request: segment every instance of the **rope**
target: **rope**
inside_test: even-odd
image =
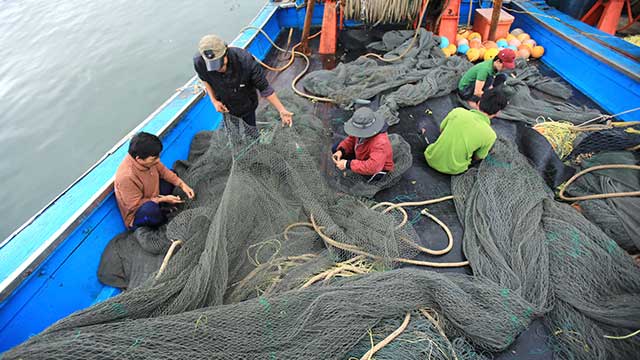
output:
[[[429,314],[428,310],[424,309],[419,309],[419,310],[422,314],[424,316],[431,322],[438,331],[440,334],[446,341],[449,346],[454,359],[458,360],[455,350],[452,344],[447,337],[439,323],[434,317]]]
[[[411,42],[404,51],[398,56],[394,58],[388,59],[374,53],[370,53],[363,55],[366,57],[374,57],[384,62],[393,62],[402,59],[412,48],[418,36],[422,23],[424,17],[430,0],[427,0],[424,4],[421,13],[418,24]]]
[[[410,312],[407,312],[403,322],[398,329],[397,329],[379,343],[377,344],[361,357],[361,360],[371,360],[373,355],[378,351],[388,344],[401,334],[406,328],[410,322],[411,316]]]
[[[331,238],[322,232],[321,228],[316,224],[312,213],[310,217],[311,223],[309,224],[305,224],[305,226],[311,226],[326,243],[331,246],[360,255],[366,256],[376,260],[382,260],[381,257],[366,252],[353,245],[341,243]],[[445,262],[441,263],[415,260],[403,258],[393,258],[392,261],[415,265],[440,268],[459,267],[470,265],[468,261],[456,262]]]
[[[592,171],[607,169],[629,169],[640,170],[640,166],[638,165],[612,164],[610,165],[601,165],[590,167],[579,172],[569,179],[561,189],[558,195],[561,200],[568,201],[574,201],[609,198],[623,197],[640,196],[640,191],[608,193],[604,194],[598,194],[575,197],[568,197],[564,195],[564,193],[569,185],[573,183],[578,178],[583,175]]]
[[[295,50],[301,45],[301,41],[291,49],[291,55],[288,63],[279,68],[272,67],[266,64],[256,57],[253,56],[256,61],[262,66],[271,71],[280,72],[288,68],[295,61],[295,55],[303,57],[306,61],[306,65],[303,71],[298,74],[291,83],[291,87],[294,92],[300,96],[314,101],[323,102],[335,103],[335,100],[328,98],[318,97],[304,93],[296,88],[296,85],[300,78],[306,74],[310,66],[310,60],[306,55]],[[266,32],[260,28],[253,26],[245,26],[240,32],[252,29],[256,30],[264,36],[274,48],[285,53],[290,52],[278,46],[269,36]],[[310,37],[307,39],[312,39],[320,35],[322,31],[320,31]]]
[[[432,214],[425,208],[420,213],[428,217],[442,228],[446,233],[448,240],[448,244],[443,250],[432,250],[421,246],[405,238],[400,238],[413,247],[425,253],[432,255],[443,255],[449,252],[453,246],[453,237],[451,232],[447,225]],[[417,202],[407,202],[395,204],[390,202],[382,202],[371,207],[372,210],[382,206],[390,206],[382,212],[386,213],[392,210],[396,209],[401,212],[403,216],[403,220],[396,228],[400,228],[405,225],[408,220],[408,215],[403,206],[419,206],[431,204],[453,199],[453,196],[447,196],[441,198]]]
[[[159,278],[162,274],[167,266],[169,261],[171,258],[175,249],[177,246],[182,244],[182,240],[176,240],[174,241],[172,240],[170,247],[167,252],[164,258],[160,268],[155,278],[155,280],[159,279]]]
[[[577,126],[580,127],[584,126],[589,123],[594,122],[601,119],[608,119],[622,115],[640,110],[640,106],[635,108],[631,109],[615,114],[611,115],[608,115],[604,114],[589,120]]]
[[[604,335],[604,337],[608,339],[623,340],[630,338],[639,334],[640,334],[640,328],[639,330],[624,336],[616,336]]]

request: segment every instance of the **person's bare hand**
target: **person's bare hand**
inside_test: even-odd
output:
[[[343,155],[341,150],[337,150],[334,154],[333,152],[332,158],[334,161],[334,162],[338,161],[342,159],[342,155]]]
[[[229,111],[225,105],[222,102],[215,100],[214,99],[213,103],[216,110],[221,113],[225,113],[229,112]]]
[[[335,161],[334,159],[334,163],[339,170],[346,170],[347,160],[341,159],[343,160],[339,160]]]
[[[292,118],[294,114],[293,113],[286,110],[284,110],[279,113],[281,118],[282,124],[282,126],[286,126],[287,124],[290,128],[292,125]]]
[[[162,202],[170,204],[179,204],[183,203],[183,201],[179,196],[173,195],[162,195],[158,198],[160,198],[160,201],[158,202]]]
[[[195,193],[192,188],[187,185],[186,183],[182,182],[181,188],[185,193],[189,199],[193,199],[195,197]]]

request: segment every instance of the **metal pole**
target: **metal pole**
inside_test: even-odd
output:
[[[493,7],[491,23],[490,25],[489,40],[494,41],[495,41],[496,32],[499,21],[502,6],[503,0],[494,0]]]
[[[305,18],[302,35],[300,50],[303,54],[310,55],[311,51],[308,46],[308,38],[310,34],[310,30],[312,17],[316,0],[307,0],[307,6]]]

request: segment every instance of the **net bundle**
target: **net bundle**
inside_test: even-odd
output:
[[[640,202],[640,198],[636,196],[585,200],[578,203],[583,215],[602,230],[624,249],[632,253],[637,253],[640,248]],[[566,190],[571,197],[579,197],[600,194],[627,193],[637,191],[640,187],[640,177],[637,169],[603,169],[586,173],[575,180]],[[579,169],[583,170],[598,166],[602,166],[618,164],[625,165],[638,165],[640,161],[638,155],[627,151],[618,151],[614,152],[603,152],[584,159],[580,162]]]
[[[626,335],[640,329],[640,273],[632,258],[601,230],[568,205],[554,201],[552,194],[523,156],[516,151],[514,144],[498,139],[490,155],[478,167],[452,179],[452,188],[459,216],[465,229],[463,242],[464,250],[476,277],[489,279],[503,287],[507,296],[521,296],[532,304],[535,312],[543,315],[552,336],[550,340],[552,348],[559,358],[591,359],[633,358],[640,348],[640,340],[632,338],[622,341],[604,337]]]
[[[446,57],[439,47],[439,41],[429,32],[420,28],[417,40],[413,41],[414,31],[391,31],[384,34],[381,42],[370,44],[372,48],[385,52],[383,59],[392,59],[401,58],[395,61],[383,64],[372,58],[363,56],[350,63],[342,63],[332,70],[318,70],[307,75],[302,82],[305,89],[313,94],[334,99],[342,106],[348,108],[359,102],[370,99],[384,92],[377,112],[391,125],[397,124],[400,120],[398,112],[400,108],[419,104],[431,98],[447,95],[457,88],[458,79],[472,66],[467,60],[460,57]]]

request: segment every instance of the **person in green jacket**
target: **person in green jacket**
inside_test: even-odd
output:
[[[479,63],[475,65],[465,73],[459,81],[458,86],[458,93],[461,99],[466,100],[471,107],[477,109],[477,102],[485,91],[498,86],[504,82],[507,78],[506,72],[515,68],[515,63],[516,53],[511,49],[502,49],[494,59],[490,59]]]
[[[496,139],[496,134],[491,127],[491,121],[507,104],[507,97],[501,92],[494,89],[485,91],[478,103],[479,110],[467,110],[463,108],[454,108],[443,120],[440,125],[440,134],[435,143],[429,145],[424,152],[425,159],[432,168],[442,173],[453,175],[461,174],[466,171],[474,160],[478,161],[484,159],[489,153]],[[426,137],[426,131],[422,129],[422,135]]]

